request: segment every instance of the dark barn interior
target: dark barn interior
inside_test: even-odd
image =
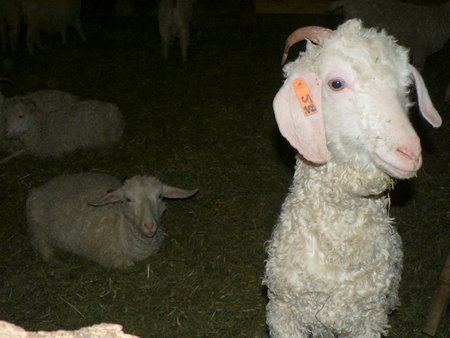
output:
[[[272,101],[283,80],[280,63],[284,41],[291,31],[301,26],[316,25],[334,28],[343,20],[338,14],[323,13],[293,14],[256,13],[252,0],[198,0],[194,8],[187,62],[183,63],[177,43],[172,46],[167,62],[161,58],[157,16],[157,2],[135,1],[135,12],[128,15],[116,15],[113,1],[83,0],[82,20],[87,42],[81,41],[74,30],[68,29],[66,45],[61,44],[60,35],[42,35],[43,49],[30,56],[26,51],[25,32],[20,32],[18,53],[3,52],[0,56],[0,76],[13,82],[2,86],[3,94],[8,97],[47,88],[56,88],[82,97],[114,102],[121,108],[126,124],[123,139],[111,149],[82,150],[56,158],[38,158],[26,154],[0,165],[0,318],[31,331],[72,330],[102,322],[121,324],[125,332],[142,337],[266,337],[265,311],[266,291],[262,284],[266,245],[292,179],[295,152],[279,133],[273,116]],[[63,265],[54,265],[43,262],[30,245],[25,214],[25,201],[30,190],[56,176],[81,171],[96,171],[123,177],[139,174],[152,174],[171,184],[200,190],[197,195],[187,201],[168,201],[168,210],[163,219],[165,240],[158,253],[124,271],[104,268],[83,258],[62,252]],[[433,129],[420,116],[415,105],[411,110],[411,118],[423,145],[423,165],[416,178],[398,183],[390,194],[392,201],[390,211],[403,241],[404,263],[400,293],[401,307],[390,316],[390,337],[404,338],[419,337],[440,272],[450,249],[449,172],[449,127],[450,107],[444,96],[450,77],[450,46],[448,42],[442,50],[428,57],[422,73],[432,99],[444,122],[440,129]],[[435,337],[450,337],[450,314],[447,309],[441,320]],[[290,53],[291,60],[298,50]]]

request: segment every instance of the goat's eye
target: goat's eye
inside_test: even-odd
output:
[[[328,86],[334,91],[339,91],[345,88],[345,81],[341,79],[337,78],[338,79],[333,79],[328,82]]]

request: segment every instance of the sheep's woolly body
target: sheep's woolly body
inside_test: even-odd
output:
[[[450,2],[439,5],[418,5],[399,1],[385,0],[337,0],[331,4],[331,10],[341,7],[343,8],[344,16],[344,21],[353,18],[358,18],[362,20],[366,26],[386,29],[388,33],[394,36],[398,39],[399,43],[411,49],[414,64],[419,68],[423,67],[427,56],[432,54],[441,49],[450,37]]]
[[[124,124],[123,117],[117,105],[96,100],[79,100],[74,96],[64,93],[63,97],[55,94],[39,96],[39,100],[35,101],[38,113],[28,118],[33,118],[29,127],[19,138],[23,142],[25,151],[30,154],[43,157],[59,156],[67,152],[82,148],[89,148],[109,146],[118,141],[123,133]],[[10,106],[21,102],[21,97],[8,102],[4,110],[7,116]],[[51,98],[56,95],[60,99],[56,101]],[[56,110],[49,110],[50,106]],[[45,109],[39,109],[40,105]],[[30,95],[30,98],[36,98]]]
[[[397,305],[397,290],[400,280],[402,261],[401,241],[387,214],[388,199],[382,193],[393,184],[390,177],[371,166],[357,169],[331,162],[321,166],[312,166],[299,159],[297,165],[291,190],[283,205],[280,218],[268,247],[268,258],[265,283],[269,289],[269,302],[267,310],[267,317],[272,337],[308,337],[309,332],[315,337],[331,337],[335,334],[351,333],[352,337],[376,337],[387,328],[387,313]]]
[[[123,203],[116,203],[97,207],[89,205],[92,201],[110,190],[116,189],[121,186],[120,180],[108,175],[89,173],[82,173],[73,175],[64,175],[53,179],[42,186],[32,190],[27,200],[27,217],[33,245],[46,261],[54,260],[54,250],[58,249],[74,253],[85,257],[107,267],[118,268],[128,267],[158,251],[163,239],[163,231],[159,226],[153,237],[145,237],[125,216]],[[137,184],[142,184],[142,189],[155,190],[157,196],[163,185],[156,179],[149,181],[143,177],[139,177]]]
[[[100,147],[110,145],[115,142],[122,136],[123,128],[123,118],[117,106],[111,103],[107,103],[94,100],[89,100],[76,104],[73,111],[69,110],[65,115],[58,112],[49,113],[42,116],[37,127],[32,129],[24,135],[23,141],[27,150],[30,154],[41,156],[57,156],[63,153],[80,148]]]

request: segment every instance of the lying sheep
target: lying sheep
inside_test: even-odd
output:
[[[80,16],[81,4],[81,0],[20,0],[21,7],[25,23],[27,27],[27,47],[30,54],[34,54],[34,47],[36,46],[42,49],[43,47],[41,43],[40,36],[40,32],[49,33],[61,33],[63,45],[66,43],[66,29],[70,26],[75,28],[83,41],[86,41],[81,22]]]
[[[159,4],[158,15],[159,28],[162,45],[162,56],[166,61],[168,58],[170,45],[178,35],[180,43],[180,47],[183,61],[187,61],[187,50],[189,42],[189,28],[192,15],[192,9],[194,0],[161,0]]]
[[[72,175],[65,175],[57,177],[30,192],[26,204],[27,220],[33,245],[46,262],[55,261],[55,248],[82,256],[110,268],[127,268],[157,252],[163,239],[163,232],[159,222],[165,208],[162,198],[188,198],[195,194],[198,190],[186,190],[162,184],[157,178],[150,176],[135,176],[121,183],[117,178],[108,175],[96,173],[80,173]]]
[[[3,52],[7,52],[9,50],[13,53],[17,52],[18,37],[20,29],[21,13],[19,2],[19,0],[0,0],[0,38],[2,50]]]
[[[422,78],[416,69],[408,63],[408,52],[383,31],[363,28],[360,20],[349,20],[333,31],[319,27],[305,27],[296,31],[287,39],[285,55],[293,44],[304,39],[308,40],[306,51],[284,68],[286,80],[274,99],[275,116],[281,133],[299,153],[292,185],[267,248],[268,254],[264,282],[268,288],[267,321],[272,337],[355,337],[376,338],[388,332],[388,313],[398,305],[398,289],[401,277],[402,261],[401,240],[388,214],[389,197],[384,193],[394,185],[393,178],[406,179],[415,176],[422,163],[420,141],[408,119],[408,92],[413,78],[417,91],[420,111],[427,121],[436,128],[443,122],[432,104]]]
[[[24,146],[23,142],[21,140],[8,137],[6,129],[6,116],[5,109],[11,109],[7,107],[15,106],[13,102],[17,102],[23,100],[32,100],[39,111],[46,113],[63,109],[68,105],[80,100],[77,96],[57,90],[41,90],[21,96],[17,96],[13,98],[4,98],[0,91],[0,150],[6,152],[13,153],[12,158],[23,152]]]
[[[332,11],[342,7],[345,21],[352,18],[359,18],[368,26],[377,27],[385,30],[396,38],[401,45],[410,48],[413,64],[420,69],[424,66],[427,56],[432,54],[443,48],[444,44],[450,39],[450,2],[439,5],[420,5],[392,0],[337,0],[332,3],[330,7]]]
[[[2,163],[7,161],[11,158],[24,153],[42,157],[56,157],[76,149],[109,146],[118,141],[123,133],[124,124],[123,117],[119,109],[115,104],[93,100],[80,100],[71,94],[57,91],[45,91],[44,95],[32,94],[21,97],[8,98],[2,105],[2,111],[5,117],[5,136],[10,139],[20,140],[23,144],[23,149],[0,161]],[[49,111],[49,106],[56,109]]]
[[[19,140],[13,140],[6,138],[5,133],[6,124],[4,111],[2,109],[3,103],[5,99],[0,90],[0,152],[15,152],[23,149],[23,143]],[[5,78],[0,78],[0,89],[4,83],[12,85],[11,81]]]

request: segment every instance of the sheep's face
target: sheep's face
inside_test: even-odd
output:
[[[122,189],[122,201],[124,204],[124,214],[129,223],[134,224],[141,233],[148,237],[153,237],[158,227],[162,215],[166,209],[165,203],[163,201],[163,184],[157,179],[153,177],[137,176],[124,182]]]
[[[166,209],[165,203],[163,202],[163,198],[187,198],[195,194],[198,190],[187,190],[163,184],[156,178],[152,176],[135,176],[126,180],[120,188],[108,192],[98,200],[88,203],[93,206],[101,206],[112,203],[122,202],[123,208],[123,214],[128,224],[131,224],[138,232],[143,234],[143,236],[151,238],[155,235],[162,215]]]
[[[14,100],[5,107],[5,138],[21,138],[36,122],[36,118],[39,114],[37,109],[34,103],[30,100]]]

